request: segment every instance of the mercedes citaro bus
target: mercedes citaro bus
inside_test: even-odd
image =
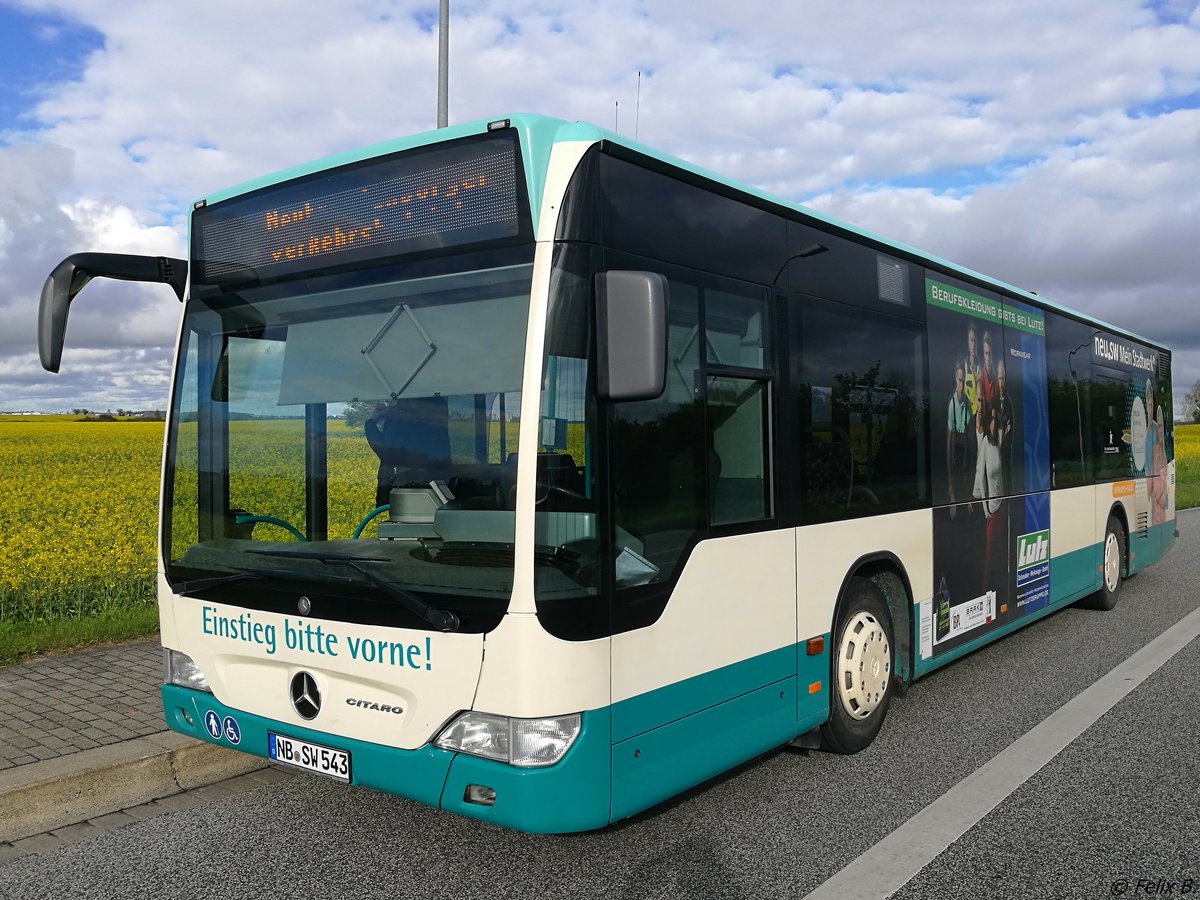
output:
[[[647,808],[759,754],[788,743],[854,754],[876,738],[896,687],[1072,602],[1111,609],[1125,577],[1152,563],[1173,545],[1175,508],[1170,352],[1157,343],[1052,304],[1043,298],[723,178],[587,124],[517,115],[415,135],[281,172],[198,200],[190,211],[188,260],[80,253],[57,266],[42,292],[39,341],[44,366],[58,371],[70,301],[92,276],[167,283],[183,301],[163,465],[158,591],[165,661],[164,716],[173,730],[290,766],[528,832],[594,830]]]

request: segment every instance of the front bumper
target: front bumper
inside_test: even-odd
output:
[[[351,756],[351,783],[409,798],[427,805],[521,831],[536,833],[565,833],[599,828],[609,824],[611,788],[611,717],[608,709],[584,712],[577,740],[559,763],[543,768],[523,768],[426,745],[413,751],[338,736],[261,717],[222,704],[211,694],[165,683],[161,688],[165,719],[171,729],[194,738],[268,759],[268,731],[347,751]],[[236,745],[224,733],[215,739],[203,725],[210,712],[223,721],[230,716],[236,724]],[[495,791],[495,805],[485,806],[465,801],[468,785],[483,785]]]

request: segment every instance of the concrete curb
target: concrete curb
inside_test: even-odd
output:
[[[116,744],[0,771],[0,842],[10,842],[254,771],[266,767],[266,760],[166,731]]]

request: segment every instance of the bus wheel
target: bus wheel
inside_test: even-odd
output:
[[[855,577],[849,581],[839,605],[834,634],[832,672],[831,712],[829,721],[821,727],[822,748],[844,754],[857,753],[870,745],[880,730],[890,702],[890,684],[894,666],[892,621],[883,596],[874,583],[865,578]]]
[[[1119,519],[1110,514],[1107,522],[1105,540],[1103,545],[1102,574],[1100,589],[1079,604],[1087,609],[1111,610],[1116,606],[1123,583],[1125,567],[1125,531]]]

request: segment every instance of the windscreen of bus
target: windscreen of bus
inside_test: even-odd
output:
[[[411,597],[455,613],[464,631],[487,631],[499,621],[511,593],[521,383],[532,270],[528,248],[521,263],[456,271],[450,262],[440,274],[307,292],[314,282],[306,279],[291,289],[245,290],[188,302],[172,412],[163,539],[167,576],[176,592],[257,609],[294,613],[298,596],[306,597],[316,618],[428,628],[412,613]]]

